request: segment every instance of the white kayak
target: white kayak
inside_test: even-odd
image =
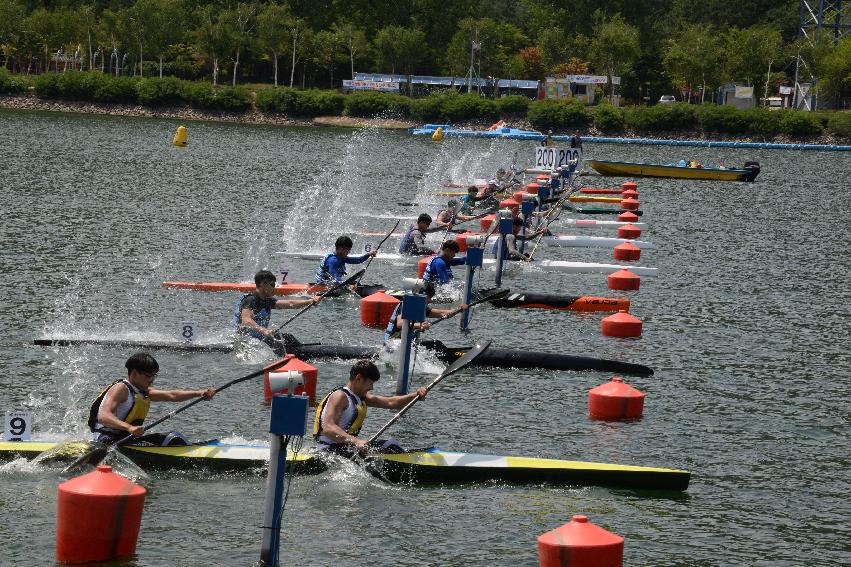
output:
[[[555,223],[565,224],[577,227],[594,228],[608,228],[615,227],[615,228],[629,224],[643,230],[647,228],[647,223],[643,222],[634,222],[630,223],[622,221],[583,219],[559,218]],[[414,221],[419,217],[415,216],[394,215],[386,214],[357,214],[356,217],[370,218],[388,220]]]
[[[555,234],[550,236],[545,236],[541,238],[541,243],[547,245],[561,247],[592,247],[613,248],[624,243],[629,242],[641,249],[651,249],[656,248],[654,244],[648,241],[626,239],[611,237],[596,237],[581,235]],[[359,236],[375,237],[384,236],[386,233],[374,232],[366,232],[362,231],[354,233]],[[402,237],[404,233],[392,233],[391,237],[398,238]]]
[[[608,274],[616,272],[622,269],[628,269],[635,274],[645,276],[653,276],[657,274],[658,268],[612,264],[550,260],[540,260],[536,259],[529,265],[548,271],[570,273],[604,273]],[[420,256],[405,256],[397,254],[379,253],[374,259],[400,264],[416,265],[424,257]],[[319,261],[326,255],[322,253],[288,252],[278,252],[275,253],[284,257]],[[493,266],[497,261],[492,258],[484,258],[484,266]],[[524,264],[523,262],[509,262],[505,263],[507,269]]]

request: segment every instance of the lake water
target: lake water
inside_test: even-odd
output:
[[[714,163],[759,160],[763,170],[755,184],[638,180],[645,238],[658,246],[642,253],[640,264],[659,268],[658,278],[644,277],[631,311],[645,322],[641,339],[602,338],[599,314],[477,309],[468,337],[448,322],[434,330],[434,338],[457,343],[493,337],[495,345],[618,359],[652,366],[654,376],[624,378],[647,395],[643,420],[621,423],[588,420],[587,390],[612,378],[608,373],[469,369],[447,379],[391,431],[406,446],[684,468],[692,471],[691,486],[681,495],[580,487],[478,485],[455,487],[387,486],[353,467],[294,480],[284,518],[283,565],[536,565],[536,536],[580,514],[625,538],[627,565],[851,565],[849,422],[851,225],[847,219],[851,156],[841,153],[586,144],[585,157],[669,163],[684,158]],[[497,167],[531,162],[533,143],[449,139],[440,145],[399,132],[188,123],[190,146],[181,150],[170,145],[177,121],[0,111],[2,319],[0,323],[0,410],[31,410],[37,439],[86,438],[84,418],[93,395],[121,375],[129,351],[88,348],[47,349],[31,346],[34,337],[57,336],[174,340],[181,321],[195,321],[204,341],[226,340],[239,293],[210,294],[163,289],[162,280],[247,281],[257,268],[287,269],[295,283],[312,277],[315,262],[281,259],[275,251],[328,251],[341,232],[388,230],[393,222],[358,215],[419,213],[397,202],[434,202],[444,180],[491,177]],[[264,480],[258,476],[152,472],[137,556],[116,566],[253,565],[259,557]],[[18,461],[0,466],[0,564],[46,565],[54,558],[57,471]],[[243,383],[171,420],[170,427],[197,439],[266,440],[269,415],[259,381]],[[240,355],[158,353],[160,388],[220,385],[274,358],[259,350]],[[360,327],[356,300],[327,301],[291,324],[290,331],[301,339],[376,345],[382,333]],[[604,274],[571,275],[528,270],[505,280],[515,290],[611,296]],[[543,258],[610,262],[609,249],[545,248]],[[321,393],[343,382],[350,361],[319,361]],[[395,286],[414,269],[374,262],[366,279]],[[425,385],[442,367],[421,354],[426,368],[414,376],[414,385]],[[364,431],[375,431],[391,413],[373,409]],[[376,390],[391,393],[393,368],[386,365]],[[591,177],[589,185],[615,184],[612,180]],[[481,275],[482,288],[491,285],[488,272]]]

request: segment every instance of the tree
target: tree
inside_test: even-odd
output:
[[[517,26],[506,23],[498,23],[489,18],[474,19],[466,18],[459,23],[458,30],[453,36],[446,50],[446,70],[454,76],[465,76],[470,65],[471,43],[476,42],[481,46],[476,63],[481,77],[503,77],[508,74],[511,58],[522,48],[528,46],[529,42]]]
[[[365,60],[368,56],[371,49],[370,43],[366,36],[365,30],[361,28],[356,28],[353,23],[346,22],[335,25],[335,33],[338,37],[340,42],[348,52],[350,64],[351,79],[355,78],[355,59]]]
[[[840,97],[844,94],[851,93],[851,37],[844,37],[837,45],[826,50],[816,64],[817,73],[820,91],[829,96]]]
[[[321,69],[328,69],[330,73],[330,84],[333,89],[334,85],[334,69],[338,63],[346,61],[342,39],[339,35],[331,31],[322,30],[316,33],[314,39],[313,59],[316,66]]]
[[[16,0],[0,0],[0,47],[4,55],[4,64],[7,68],[10,67],[11,55],[21,46],[21,42],[24,31],[22,27],[25,17],[25,8]]]
[[[229,27],[222,20],[222,12],[212,5],[206,5],[199,8],[194,15],[199,23],[194,33],[195,48],[210,60],[212,68],[212,82],[214,86],[218,84],[219,62],[221,57],[226,53],[228,48],[232,44]]]
[[[782,40],[778,31],[759,26],[744,29],[732,28],[725,33],[723,38],[725,47],[726,61],[726,71],[732,80],[743,80],[753,86],[766,72],[769,79],[773,63],[782,53]]]
[[[257,34],[259,47],[269,52],[273,61],[274,87],[278,87],[279,68],[278,64],[280,55],[288,51],[291,39],[290,30],[286,23],[292,19],[292,15],[286,6],[273,2],[266,5],[257,17]]]
[[[151,54],[159,60],[159,78],[163,77],[163,56],[171,45],[178,43],[182,31],[185,27],[186,17],[186,12],[183,0],[138,0],[148,3],[151,16],[151,29],[148,40]]]
[[[151,44],[151,37],[156,33],[155,29],[158,23],[156,13],[157,7],[154,0],[139,0],[120,12],[122,28],[125,34],[132,39],[133,47],[138,47],[139,75],[144,77],[144,55],[146,47]]]
[[[295,69],[300,56],[299,52],[304,50],[304,38],[305,34],[308,29],[305,21],[299,18],[292,18],[287,24],[292,44],[291,52],[292,56],[291,73],[289,87],[293,88]]]
[[[526,47],[519,50],[519,57],[522,62],[520,73],[522,78],[533,80],[544,80],[546,73],[546,67],[543,61],[543,53],[540,47]]]
[[[707,85],[715,88],[722,79],[720,62],[722,58],[720,47],[716,39],[717,35],[712,28],[708,26],[686,25],[678,31],[674,38],[669,40],[663,50],[662,64],[668,77],[676,84],[688,84],[690,93],[697,84],[702,85],[700,102],[703,103]]]
[[[232,86],[236,86],[236,82],[241,53],[250,45],[253,35],[256,23],[256,17],[258,6],[252,3],[237,2],[236,7],[224,13],[222,17],[225,24],[229,29],[229,37],[231,41],[230,51],[233,55],[233,60],[234,64],[233,69]]]
[[[590,59],[597,67],[605,70],[608,80],[609,94],[611,94],[612,82],[612,77],[616,75],[622,76],[631,71],[633,65],[640,55],[639,36],[637,28],[625,22],[619,14],[615,14],[612,18],[597,25],[590,46]]]
[[[375,43],[379,68],[392,74],[396,73],[397,69],[405,74],[411,74],[413,70],[423,59],[425,55],[424,50],[426,43],[425,33],[417,29],[398,26],[388,26],[383,28],[376,34]]]

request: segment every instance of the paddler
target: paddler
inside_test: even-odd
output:
[[[426,213],[423,213],[418,216],[416,224],[409,227],[402,237],[399,247],[399,252],[401,255],[414,256],[426,256],[435,254],[435,251],[425,245],[425,234],[441,230],[440,227],[429,228],[432,222],[431,216]]]
[[[487,197],[479,196],[479,189],[474,185],[472,185],[467,188],[467,194],[461,198],[459,212],[466,214],[473,213],[476,204]]]
[[[386,343],[391,339],[400,337],[403,320],[401,312],[402,303],[400,302],[396,307],[385,329],[384,339]],[[435,293],[435,287],[426,285],[425,294],[427,298],[426,313],[426,317],[441,319],[449,316],[455,313],[454,309],[433,308],[430,304],[433,300]],[[426,331],[431,327],[431,323],[427,321],[412,323],[411,328],[416,331]],[[458,308],[462,311],[466,310],[470,306],[463,304]]]
[[[346,271],[345,264],[359,264],[376,255],[377,249],[359,256],[348,256],[354,244],[349,236],[343,235],[338,238],[335,243],[335,251],[326,255],[321,262],[317,270],[315,277],[315,283],[325,284],[329,284],[339,283],[345,280]]]
[[[426,286],[433,286],[447,284],[454,278],[451,270],[451,266],[456,265],[463,265],[466,261],[466,256],[455,257],[461,248],[455,240],[446,240],[441,247],[441,253],[427,263],[423,278]]]
[[[245,295],[239,301],[234,318],[234,322],[238,334],[250,336],[263,342],[273,350],[279,356],[286,354],[283,345],[276,336],[277,331],[267,328],[270,322],[272,309],[292,309],[305,307],[310,304],[321,302],[321,297],[317,296],[313,298],[304,300],[284,300],[275,298],[275,275],[267,270],[260,270],[255,275],[255,291]]]
[[[448,201],[447,207],[439,211],[435,219],[435,224],[438,229],[444,229],[451,228],[456,222],[471,220],[475,217],[459,214],[460,209],[460,205],[458,201],[454,199]]]
[[[102,443],[112,443],[131,434],[135,438],[127,442],[131,445],[164,446],[188,445],[189,441],[179,432],[144,434],[143,422],[148,412],[151,401],[164,401],[177,402],[199,397],[212,399],[215,394],[215,388],[195,390],[160,390],[151,387],[159,370],[159,366],[154,357],[147,353],[135,353],[124,363],[128,373],[128,378],[114,382],[97,397],[90,407],[88,424],[93,434],[93,440]]]
[[[505,260],[530,262],[532,259],[529,254],[520,252],[517,246],[517,240],[521,241],[533,239],[549,231],[545,226],[533,232],[528,233],[524,236],[520,234],[525,222],[522,218],[514,218],[512,222],[512,233],[505,236],[505,240],[507,252]],[[499,244],[499,239],[492,250],[496,256]]]
[[[332,390],[317,406],[313,432],[317,448],[324,451],[330,451],[348,457],[367,450],[383,453],[396,453],[404,451],[394,439],[378,440],[368,445],[367,441],[358,437],[369,407],[377,407],[389,409],[400,409],[417,397],[425,399],[428,391],[423,387],[418,388],[416,392],[400,396],[380,396],[371,393],[375,383],[380,377],[380,373],[374,362],[362,360],[355,363],[350,370],[348,383],[344,386]]]

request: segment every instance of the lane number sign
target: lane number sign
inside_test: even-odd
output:
[[[3,434],[3,439],[7,441],[26,441],[30,440],[32,432],[32,413],[24,411],[7,411],[5,414]]]
[[[197,340],[196,322],[188,321],[181,321],[179,325],[178,334],[178,342],[193,343]]]
[[[579,148],[568,148],[546,147],[540,146],[535,148],[535,169],[545,169],[552,170],[557,169],[563,165],[569,165],[570,161],[575,160],[581,165],[582,155],[582,150]]]
[[[366,242],[364,246],[364,253],[370,253],[373,249],[375,246],[373,242]]]

